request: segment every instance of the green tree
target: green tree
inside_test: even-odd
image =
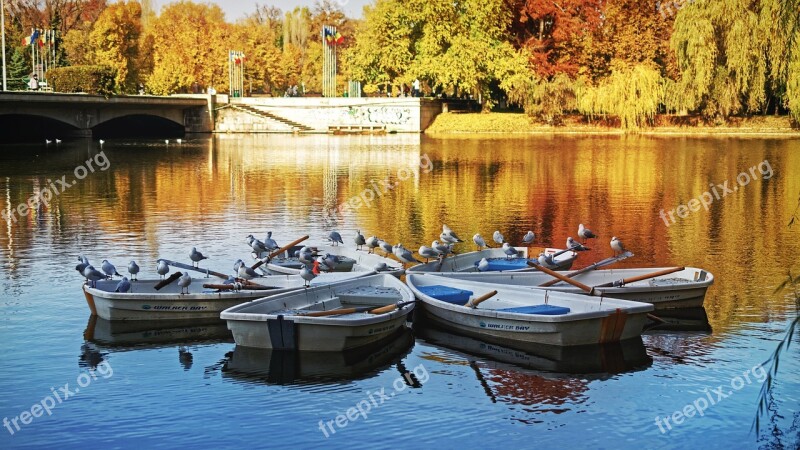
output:
[[[13,53],[8,64],[7,81],[7,88],[10,90],[23,90],[27,89],[28,78],[31,71],[31,63],[28,54],[23,47],[15,46],[13,48]]]

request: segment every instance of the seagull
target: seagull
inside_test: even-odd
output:
[[[438,240],[434,240],[431,247],[437,252],[444,257],[445,256],[451,251],[451,247],[449,245],[445,244],[441,244]]]
[[[167,263],[162,259],[158,259],[157,269],[157,273],[161,276],[162,279],[165,278],[166,274],[169,273],[169,267]]]
[[[61,139],[57,139],[56,137],[55,141],[56,145],[61,145],[59,144],[63,141]]]
[[[394,253],[397,258],[405,264],[416,263],[422,263],[422,261],[417,260],[413,255],[413,253],[404,247],[400,244],[396,244]]]
[[[375,236],[371,236],[370,238],[366,239],[366,244],[369,248],[368,253],[374,253],[374,250],[379,247],[380,238],[379,240],[379,238]]]
[[[584,244],[585,243],[587,239],[596,238],[597,238],[597,235],[596,235],[590,230],[584,227],[583,223],[579,224],[578,233],[579,238],[583,239]]]
[[[243,263],[239,265],[237,273],[238,277],[245,280],[250,280],[259,276],[257,272]]]
[[[91,282],[91,287],[96,287],[96,282],[102,280],[106,280],[106,275],[103,273],[97,270],[91,265],[87,265],[85,269],[83,274],[86,279]]]
[[[181,294],[188,294],[188,288],[192,281],[192,280],[188,272],[184,273],[178,280],[178,284],[181,288]]]
[[[473,237],[473,241],[476,245],[477,246],[477,250],[479,251],[484,247],[488,247],[485,242],[484,238],[478,233],[476,233]]]
[[[306,266],[305,265],[301,268],[300,273],[300,277],[304,280],[305,280],[304,286],[307,287],[309,286],[311,281],[317,276],[313,271]]]
[[[434,258],[432,259],[437,259],[440,255],[441,254],[432,248],[424,245],[419,248],[418,254],[426,259],[425,263],[427,263],[429,259]]]
[[[83,273],[87,266],[91,265],[90,264],[88,260],[85,256],[79,254],[78,258],[79,264],[75,266],[76,271],[78,271],[83,277]]]
[[[265,243],[257,239],[251,234],[247,236],[247,241],[250,246],[257,256],[260,256],[262,252],[267,252],[268,249]]]
[[[339,263],[339,258],[335,255],[331,255],[333,254],[326,253],[321,262],[323,264],[328,268],[328,271],[333,271]]]
[[[503,251],[507,256],[507,258],[511,258],[512,256],[516,256],[518,253],[518,251],[508,243],[506,242],[505,244],[504,242],[502,247]]]
[[[127,292],[131,289],[131,284],[128,279],[127,277],[123,277],[121,281],[117,284],[115,291],[116,292],[126,293]]]
[[[169,145],[169,139],[165,139],[165,144],[168,145]]]
[[[487,259],[486,258],[482,258],[479,262],[477,266],[477,270],[480,272],[484,272],[488,270],[489,268],[489,263]]]
[[[100,138],[99,143],[101,147],[102,149],[102,147],[105,142],[102,138],[101,140]]]
[[[314,251],[310,247],[304,246],[298,252],[298,257],[299,261],[303,263],[308,265],[313,264]]]
[[[378,272],[391,270],[388,265],[384,262],[379,262],[381,263],[376,264],[374,268],[375,271]]]
[[[130,275],[131,273],[131,279],[136,281],[137,277],[138,272],[139,274],[140,269],[139,267],[134,260],[131,260],[128,266],[128,271]]]
[[[339,244],[339,243],[343,244],[343,241],[341,235],[336,231],[331,231],[328,235],[329,240],[331,241],[334,246]]]
[[[442,227],[442,233],[439,237],[444,241],[451,243],[463,242],[445,223]]]
[[[52,141],[48,139],[45,139],[46,146],[47,145],[48,145],[52,143]]]
[[[264,243],[268,250],[273,251],[279,249],[279,247],[276,241],[271,237],[272,235],[272,231],[268,231]]]
[[[501,234],[499,230],[496,230],[493,234],[493,240],[498,244],[503,244],[504,240],[504,236]]]
[[[197,263],[197,267],[199,267],[199,262],[205,259],[208,259],[208,257],[204,256],[202,253],[197,251],[195,247],[193,247],[191,252],[190,255],[190,259],[194,262],[192,263]]]
[[[380,248],[385,252],[386,256],[387,256],[392,253],[393,253],[393,248],[390,244],[386,242],[381,240],[379,243]]]
[[[176,140],[179,145],[182,144],[182,139],[179,138]]]
[[[241,265],[245,265],[244,264],[243,260],[239,259],[235,262],[235,263],[233,267],[234,273],[238,273],[238,270]]]
[[[547,255],[543,252],[539,254],[538,259],[539,264],[548,268],[552,268],[556,266],[556,264],[552,256],[551,255]]]
[[[568,249],[576,251],[586,251],[590,249],[581,244],[576,241],[571,237],[568,237],[567,242],[566,240],[566,245]]]
[[[535,233],[529,230],[525,236],[523,238],[523,243],[527,245],[530,245],[535,239]]]
[[[116,270],[115,266],[112,264],[107,260],[103,260],[102,263],[101,267],[102,271],[106,274],[108,278],[113,278],[113,276],[121,276]]]
[[[360,250],[366,243],[365,237],[360,233],[360,230],[357,230],[356,237],[355,235],[354,241],[357,247],[357,250]]]
[[[626,250],[622,242],[615,235],[611,240],[610,245],[616,256],[626,251]]]

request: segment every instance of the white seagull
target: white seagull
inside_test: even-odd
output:
[[[539,264],[545,267],[553,269],[556,265],[556,264],[552,256],[551,255],[547,255],[543,252],[539,254],[538,259]]]
[[[102,271],[106,274],[108,278],[113,278],[113,276],[122,276],[117,271],[114,265],[112,264],[107,260],[103,260],[102,263],[101,267]]]
[[[356,243],[357,250],[360,250],[366,243],[365,237],[361,234],[360,230],[357,230],[356,235],[354,239],[355,245]]]
[[[205,256],[194,247],[193,247],[191,252],[190,254],[190,258],[193,262],[197,264],[197,267],[199,267],[199,262],[205,259],[209,258]]]
[[[444,242],[452,243],[463,242],[446,224],[443,224],[442,229],[442,233],[440,236]]]
[[[392,253],[393,253],[393,248],[390,244],[385,241],[380,240],[382,241],[379,241],[379,247],[385,252],[386,256],[387,256]]]
[[[476,245],[479,252],[483,247],[488,247],[485,242],[484,238],[478,233],[476,233],[473,237],[473,241]]]
[[[307,287],[309,286],[311,281],[317,276],[314,272],[305,265],[304,264],[300,271],[300,277],[304,280],[305,280],[304,286]]]
[[[506,242],[505,244],[504,242],[502,247],[503,251],[507,256],[507,258],[512,258],[510,257],[515,256],[519,253],[518,252],[515,248],[508,243]]]
[[[127,268],[132,280],[136,280],[137,278],[137,274],[139,273],[140,269],[139,267],[133,259],[129,263],[128,268]]]
[[[76,271],[78,271],[83,277],[83,273],[87,266],[91,265],[90,264],[88,260],[85,256],[79,254],[78,258],[79,264],[75,266]]]
[[[121,281],[117,284],[115,291],[116,292],[126,293],[127,292],[131,289],[131,284],[128,279],[127,277],[123,277]]]
[[[440,255],[445,256],[451,251],[451,247],[449,245],[445,244],[441,244],[438,240],[434,240],[431,247],[440,254]]]
[[[91,282],[91,287],[96,287],[96,282],[102,280],[106,280],[106,275],[103,273],[95,269],[92,265],[88,265],[84,270],[83,274],[86,279]]]
[[[596,238],[597,238],[597,234],[596,236],[592,231],[587,228],[584,227],[583,223],[579,224],[578,233],[579,238],[583,239],[584,244],[585,243],[587,239]]]
[[[419,248],[418,254],[426,259],[425,263],[427,263],[429,259],[435,259],[439,257],[440,255],[441,254],[432,248],[424,245]]]
[[[242,263],[239,265],[237,273],[238,277],[245,280],[250,280],[258,277],[258,273],[251,268]]]
[[[298,252],[298,257],[299,261],[307,265],[313,264],[314,252],[310,247],[304,246]]]
[[[568,249],[576,251],[584,251],[589,250],[589,248],[584,246],[576,241],[571,237],[568,237],[567,242],[566,240],[566,245]]]
[[[498,244],[503,244],[505,240],[504,241],[504,236],[501,234],[499,230],[496,230],[493,234],[493,240]]]
[[[413,253],[404,247],[400,244],[397,244],[395,251],[395,255],[405,264],[416,263],[422,263],[422,261],[417,260],[413,255]]]
[[[280,248],[276,241],[272,238],[272,231],[268,231],[264,243],[268,250],[272,251],[276,250]]]
[[[626,250],[621,240],[619,240],[615,235],[611,240],[610,245],[616,256],[626,251]]]
[[[163,260],[159,259],[157,263],[157,272],[161,277],[162,279],[165,278],[166,274],[169,273],[169,267],[167,263]]]
[[[375,249],[379,247],[379,245],[380,239],[375,236],[371,236],[370,238],[366,239],[366,244],[368,248],[369,248],[368,253],[373,253]]]
[[[333,243],[331,244],[335,246],[341,243],[343,245],[343,241],[341,236],[339,232],[335,231],[331,231],[328,235],[329,240]]]
[[[188,289],[192,281],[192,279],[189,274],[190,273],[186,272],[182,274],[182,275],[178,280],[178,284],[181,288],[181,294],[189,294]]]
[[[535,233],[533,233],[530,229],[523,238],[523,243],[527,245],[530,245],[535,239]]]

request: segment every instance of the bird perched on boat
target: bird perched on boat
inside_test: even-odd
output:
[[[205,256],[194,247],[193,247],[191,252],[190,254],[190,258],[193,262],[197,264],[197,267],[199,267],[199,262],[205,259],[209,258]]]
[[[248,243],[253,251],[255,252],[258,258],[263,252],[267,252],[268,249],[264,242],[257,239],[251,234],[246,237]]]
[[[504,242],[504,236],[499,232],[501,231],[497,230],[493,233],[493,240],[498,244],[502,245]]]
[[[265,245],[269,251],[274,251],[280,248],[276,241],[272,238],[272,231],[268,231],[265,239],[264,242]]]
[[[391,270],[389,266],[384,262],[380,262],[374,266],[374,270],[377,272],[379,272]]]
[[[109,279],[113,278],[113,276],[122,276],[117,271],[114,265],[112,264],[107,260],[103,260],[102,263],[101,267],[102,271],[106,274]]]
[[[137,274],[139,273],[140,269],[139,267],[133,259],[129,263],[128,268],[127,268],[132,280],[136,280],[137,278]]]
[[[405,264],[416,263],[422,263],[422,261],[417,260],[413,255],[411,251],[402,246],[399,242],[394,249],[394,253],[400,261]]]
[[[568,237],[566,243],[567,248],[571,250],[578,251],[586,251],[590,249],[581,244],[576,241],[571,237]]]
[[[305,263],[303,264],[309,265],[313,264],[314,260],[315,253],[310,247],[304,246],[299,250],[297,255],[300,262]]]
[[[317,260],[320,261],[320,265],[324,265],[323,270],[328,271],[334,271],[336,267],[340,262],[339,258],[335,255],[327,253],[322,258]]]
[[[439,237],[445,242],[449,243],[453,243],[464,242],[445,224],[443,224],[442,228],[442,232]]]
[[[331,241],[334,246],[339,244],[343,244],[343,241],[341,236],[339,232],[335,231],[331,231],[328,235],[329,240]]]
[[[553,268],[557,265],[555,261],[551,255],[547,255],[543,252],[541,252],[538,257],[537,259],[540,265],[544,266],[548,268]]]
[[[76,271],[78,271],[83,277],[83,273],[87,266],[91,265],[90,264],[88,260],[85,256],[79,254],[78,258],[79,264],[75,266]]]
[[[242,263],[239,266],[237,272],[238,277],[245,280],[250,280],[258,277],[258,273],[253,269]]]
[[[579,239],[580,237],[583,241],[584,244],[588,239],[597,238],[597,234],[596,236],[592,231],[587,228],[586,229],[583,223],[579,224],[578,233]]]
[[[434,240],[431,247],[443,257],[445,257],[450,253],[452,249],[449,245],[440,243],[438,240]]]
[[[473,241],[476,245],[477,246],[477,250],[479,251],[483,248],[488,246],[485,242],[484,238],[478,233],[476,233],[473,237]]]
[[[106,275],[103,273],[97,270],[91,265],[87,265],[85,269],[83,274],[87,281],[91,282],[89,286],[96,287],[96,282],[102,280],[106,280]]]
[[[127,292],[131,289],[131,284],[128,279],[127,277],[123,277],[121,281],[117,284],[115,291],[116,292],[126,293]]]
[[[379,247],[379,245],[380,239],[375,236],[371,236],[370,238],[366,239],[366,244],[368,248],[369,248],[368,253],[373,253],[375,249]]]
[[[488,270],[489,268],[489,262],[488,262],[487,258],[482,258],[479,262],[477,266],[477,270],[480,272],[484,272]]]
[[[432,258],[435,259],[439,257],[440,253],[433,249],[433,248],[426,246],[422,245],[419,249],[418,253],[427,260],[424,262],[426,262],[427,264],[428,260]]]
[[[157,262],[157,272],[161,277],[163,280],[168,272],[169,274],[169,266],[164,260],[160,259]]]
[[[385,241],[381,240],[380,242],[379,240],[379,247],[384,251],[386,256],[393,253],[393,248],[390,244]]]
[[[186,272],[182,274],[182,275],[178,280],[178,284],[181,288],[181,294],[189,294],[188,289],[192,281],[192,279],[189,274],[190,273]]]
[[[626,251],[626,250],[621,240],[619,240],[615,235],[611,240],[610,245],[615,255],[616,256]]]
[[[503,243],[502,249],[503,251],[507,256],[507,258],[512,258],[510,257],[515,256],[519,253],[518,252],[515,248],[508,243]]]
[[[530,229],[523,238],[523,243],[527,245],[530,245],[535,239],[535,233],[533,233]]]
[[[305,265],[304,264],[300,271],[300,277],[304,280],[305,280],[304,286],[307,287],[311,284],[310,283],[317,275],[310,269]]]
[[[357,230],[356,235],[354,239],[355,245],[356,243],[357,250],[360,250],[366,243],[365,237],[360,233],[360,230]]]

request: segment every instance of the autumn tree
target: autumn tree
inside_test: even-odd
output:
[[[88,37],[89,44],[92,50],[92,64],[110,66],[116,70],[116,83],[121,92],[135,92],[139,76],[137,65],[139,58],[139,43],[141,32],[141,5],[136,1],[114,3],[106,8],[95,23]]]
[[[246,82],[251,82],[256,91],[267,92],[274,92],[285,84],[285,79],[282,67],[282,52],[279,46],[281,41],[282,27],[280,10],[273,8],[257,7],[257,11],[238,23],[232,29],[233,39],[245,54],[247,63],[245,64]]]

